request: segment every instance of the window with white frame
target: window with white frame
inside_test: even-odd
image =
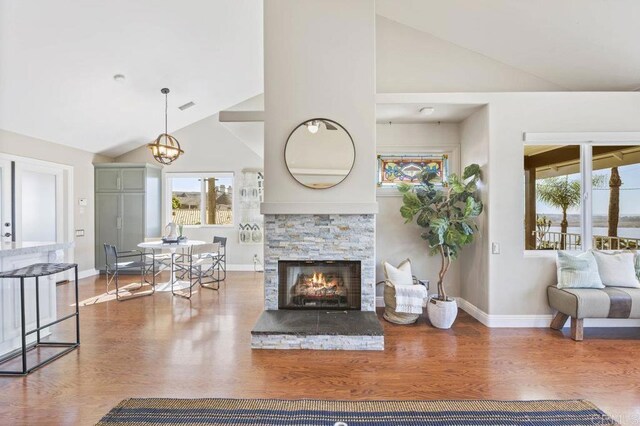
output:
[[[636,250],[640,244],[640,145],[631,143],[578,142],[569,144],[535,143],[525,145],[524,154],[525,210],[525,250],[584,250],[592,248],[606,250]]]
[[[167,210],[173,222],[187,226],[233,226],[233,173],[217,172],[215,173],[170,173],[166,175]]]

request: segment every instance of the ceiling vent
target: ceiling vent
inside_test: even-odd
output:
[[[194,106],[195,104],[195,103],[191,101],[189,102],[184,104],[178,107],[181,111],[183,111]]]

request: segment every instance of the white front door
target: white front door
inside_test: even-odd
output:
[[[63,209],[63,173],[61,169],[34,164],[16,162],[15,173],[15,207],[17,223],[15,240],[21,242],[64,242]]]
[[[0,158],[0,238],[3,243],[12,241],[13,237],[13,230],[12,213],[13,209],[12,204],[12,182],[11,161]]]

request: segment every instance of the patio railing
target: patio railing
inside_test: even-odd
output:
[[[569,250],[578,250],[582,249],[581,235],[574,233],[566,233],[547,231],[533,231],[536,238],[536,250],[556,250],[560,249]],[[597,235],[593,237],[593,248],[600,250],[635,250],[640,248],[640,239],[636,238],[601,236]]]

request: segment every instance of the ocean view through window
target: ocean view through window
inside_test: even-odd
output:
[[[640,242],[640,146],[634,145],[529,145],[525,146],[524,168],[525,194],[525,250],[581,250],[592,248],[607,250],[636,250]]]

